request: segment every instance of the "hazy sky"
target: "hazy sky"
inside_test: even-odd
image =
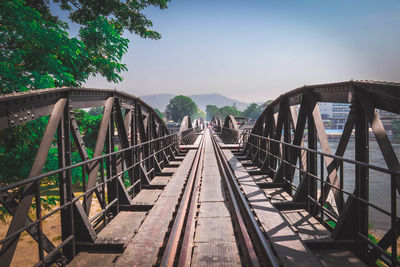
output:
[[[125,34],[131,41],[128,53],[123,57],[123,62],[127,64],[128,71],[123,74],[125,80],[118,84],[107,83],[106,79],[92,78],[86,83],[85,87],[115,88],[129,92],[137,96],[160,93],[187,94],[218,93],[247,102],[255,101],[259,102],[274,98],[287,91],[306,84],[314,84],[359,79],[400,81],[400,1],[365,0],[349,1],[328,0],[300,1],[266,0],[262,1],[246,0],[239,1],[229,0],[200,1],[188,0],[172,0],[167,10],[151,8],[145,12],[154,24],[154,28],[164,36],[161,40],[144,40],[132,34]]]

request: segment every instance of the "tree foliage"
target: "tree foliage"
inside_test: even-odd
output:
[[[36,152],[38,149],[40,141],[48,121],[48,117],[44,117],[39,119],[20,125],[0,131],[0,183],[5,184],[15,182],[27,177],[30,171]]]
[[[197,106],[193,101],[192,99],[186,96],[180,95],[171,99],[169,104],[167,106],[166,110],[167,118],[176,122],[180,122],[184,116],[188,115],[194,117],[197,113]]]
[[[196,119],[197,119],[204,118],[202,119],[206,118],[206,113],[203,111],[199,109],[198,108],[197,113],[194,117]]]
[[[127,50],[129,40],[122,37],[124,30],[133,32],[145,38],[159,39],[162,35],[149,29],[153,23],[142,14],[143,9],[151,5],[166,8],[167,0],[137,1],[126,1],[110,0],[106,1],[78,0],[54,0],[52,4],[57,4],[68,14],[71,21],[80,25],[78,36],[71,38],[68,33],[68,24],[55,15],[51,14],[49,0],[12,0],[10,1],[0,1],[0,93],[6,93],[59,86],[80,86],[87,80],[90,75],[100,75],[106,77],[108,81],[117,82],[122,80],[120,73],[126,70],[126,65],[121,63],[122,57]]]
[[[400,119],[392,119],[392,133],[396,136],[400,136]]]
[[[92,108],[87,112],[83,110],[74,110],[75,117],[77,121],[81,135],[83,136],[83,140],[87,148],[94,150],[95,145],[102,117],[103,112],[103,108],[102,107],[98,108]]]
[[[157,115],[162,119],[164,119],[164,115],[163,114],[159,109],[155,108],[154,110]]]
[[[39,147],[40,141],[44,133],[49,118],[48,116],[30,122],[0,131],[0,183],[5,184],[13,183],[22,179],[27,178],[37,151]],[[92,156],[96,141],[102,116],[102,108],[92,108],[87,112],[83,110],[74,110],[74,113],[89,156]],[[48,158],[44,167],[44,172],[58,169],[58,162],[57,147],[52,147],[49,152]],[[73,142],[72,151],[72,163],[77,163],[81,161],[79,154]],[[74,177],[74,182],[78,181],[81,175],[77,169],[73,172],[77,172]],[[56,178],[53,182],[57,182]]]
[[[101,75],[114,83],[122,80],[120,73],[127,69],[121,60],[128,47],[128,39],[122,37],[125,30],[135,33],[144,38],[159,39],[162,35],[149,29],[153,24],[142,12],[147,6],[155,6],[162,9],[167,7],[167,0],[136,1],[127,1],[111,0],[103,1],[81,0],[12,0],[0,2],[0,94],[60,86],[80,86],[87,80],[90,75]],[[49,118],[42,118],[28,123],[0,131],[0,182],[10,182],[26,178],[31,167],[47,122]],[[102,108],[95,108],[87,112],[77,110],[75,115],[79,123],[83,138],[89,149],[94,146],[102,113]],[[70,37],[68,33],[68,24],[51,12],[50,5],[57,5],[69,15],[69,19],[80,27],[77,37]]]
[[[158,39],[162,37],[158,32],[150,30],[152,23],[142,12],[147,6],[155,6],[163,9],[167,7],[168,0],[123,1],[115,0],[98,1],[88,0],[5,0],[0,2],[0,94],[46,88],[66,86],[80,86],[91,76],[101,75],[111,82],[118,82],[122,80],[121,73],[127,70],[126,65],[121,62],[123,55],[127,52],[129,40],[122,36],[125,30],[139,35],[144,38]],[[29,173],[43,134],[48,121],[48,116],[12,128],[0,130],[0,185],[12,183],[26,178]],[[82,110],[75,111],[75,116],[78,122],[81,133],[86,144],[89,156],[92,155],[103,110],[97,108],[86,112]],[[70,21],[79,26],[78,35],[71,37],[68,32],[69,24],[53,14],[50,5],[57,5],[68,14]],[[44,168],[45,172],[58,168],[57,148],[54,143],[50,151]],[[73,173],[73,182],[78,184],[82,174],[77,168]],[[73,163],[79,162],[80,158],[75,146],[72,156]],[[0,219],[5,210],[0,210]],[[13,191],[15,195],[21,192]]]
[[[206,108],[207,116],[207,120],[211,120],[215,117],[220,117],[223,121],[227,115],[232,115],[236,117],[241,116],[241,112],[233,105],[234,106],[226,106],[219,108],[217,106],[213,105],[207,105]]]
[[[234,106],[225,106],[219,109],[220,117],[224,120],[226,116],[231,115],[235,117],[241,116],[241,112],[233,105]]]
[[[206,108],[206,118],[209,122],[210,121],[216,116],[219,116],[219,110],[217,106],[213,105],[207,105]]]
[[[249,119],[256,119],[260,115],[262,111],[262,107],[256,104],[257,103],[252,103],[242,112],[242,116]]]

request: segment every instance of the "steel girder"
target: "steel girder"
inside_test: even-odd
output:
[[[221,136],[225,143],[238,143],[239,135],[239,130],[237,122],[234,116],[230,115],[226,116],[224,123],[221,130]]]
[[[353,240],[356,245],[356,253],[367,262],[372,264],[379,258],[390,264],[397,263],[395,256],[381,253],[389,248],[396,252],[399,233],[399,218],[396,212],[396,196],[400,191],[400,163],[381,121],[377,109],[400,114],[400,83],[361,81],[350,81],[339,83],[305,86],[283,94],[270,104],[261,114],[250,133],[246,138],[247,142],[242,153],[272,178],[275,185],[283,187],[293,198],[292,207],[302,206],[328,227],[327,221],[334,221],[335,227],[329,227],[335,240]],[[391,210],[385,213],[392,218],[391,227],[376,246],[368,240],[368,208],[374,208],[369,201],[369,173],[371,169],[391,176]],[[331,152],[327,136],[318,105],[319,102],[347,103],[351,105],[347,119],[335,153]],[[377,142],[388,168],[380,168],[369,163],[369,127]],[[353,132],[355,140],[355,155],[351,160],[343,157]],[[354,192],[344,192],[343,187],[344,179],[353,179],[355,187]],[[354,177],[343,177],[343,163],[354,166]],[[296,192],[292,192],[295,169],[299,173],[300,179]],[[303,139],[307,138],[308,148],[304,147]],[[331,204],[331,209],[327,211],[326,204]],[[345,202],[344,195],[348,196]]]
[[[65,257],[71,259],[77,252],[77,243],[90,245],[94,243],[100,230],[121,210],[129,210],[132,198],[139,192],[144,184],[148,184],[176,155],[177,136],[170,134],[164,123],[148,104],[136,97],[120,91],[82,88],[58,88],[24,92],[0,96],[0,129],[10,128],[46,116],[50,116],[32,167],[28,178],[19,182],[0,187],[0,203],[13,216],[6,237],[1,240],[0,266],[10,266],[21,233],[26,230],[38,244],[39,252],[39,265],[47,264],[56,258]],[[56,248],[42,231],[42,222],[54,212],[50,212],[43,220],[40,205],[40,191],[41,179],[51,175],[58,177],[60,204],[61,218],[62,244]],[[92,158],[89,157],[73,110],[92,107],[104,107],[103,114]],[[58,148],[58,169],[46,174],[41,174],[51,145]],[[83,194],[75,196],[72,189],[72,171],[75,167],[82,171]],[[89,217],[94,192],[102,210],[94,217]],[[81,156],[81,162],[71,166],[72,143]],[[33,220],[27,215],[34,199],[36,203],[36,220]],[[21,199],[14,199],[11,192],[23,188]],[[119,149],[115,151],[115,140],[119,140]],[[130,186],[125,186],[125,181],[129,181]],[[53,138],[57,132],[56,142]]]
[[[201,131],[201,127],[200,122],[196,119],[192,125],[191,117],[189,116],[184,116],[184,118],[182,119],[180,127],[178,133],[179,142],[185,145],[192,144],[195,142],[197,137],[196,133],[202,132]]]

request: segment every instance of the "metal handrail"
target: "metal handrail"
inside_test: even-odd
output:
[[[396,184],[400,176],[400,171],[381,167],[363,162],[325,153],[320,151],[314,150],[282,141],[250,133],[246,133],[248,137],[244,151],[249,150],[251,146],[259,152],[255,152],[265,154],[262,160],[274,158],[277,162],[279,167],[283,168],[284,174],[282,178],[284,187],[291,196],[295,195],[284,186],[290,186],[290,190],[298,191],[298,188],[294,182],[286,178],[285,171],[285,167],[293,168],[288,175],[294,175],[296,169],[299,171],[299,182],[303,178],[308,177],[315,182],[316,190],[319,188],[319,198],[317,193],[311,194],[310,188],[307,189],[306,204],[309,211],[329,230],[334,233],[334,227],[327,224],[326,220],[337,223],[341,217],[344,203],[344,195],[356,201],[356,205],[360,205],[366,209],[369,207],[376,210],[381,213],[391,217],[391,227],[396,233],[398,230],[398,222],[400,218],[397,213],[396,194]],[[353,165],[358,169],[364,168],[373,170],[390,175],[391,198],[390,211],[378,206],[364,198],[357,192],[353,193],[343,189],[344,182],[343,167],[343,163],[348,163]],[[358,231],[356,237],[357,242],[363,242],[368,244],[375,250],[374,254],[387,264],[399,264],[400,262],[397,258],[397,244],[395,241],[391,242],[392,248],[395,252],[391,255],[379,247],[379,243],[375,244],[368,240],[368,233],[363,233]],[[320,174],[311,173],[308,169],[304,169],[300,159],[298,165],[290,162],[283,157],[288,148],[292,152],[296,149],[298,159],[305,152],[308,161],[313,153],[315,159],[320,165]],[[336,203],[336,210],[332,210],[324,206],[328,201],[325,197],[324,193],[325,187],[336,190],[340,195],[339,199],[340,203]],[[340,179],[338,187],[326,179],[335,170],[340,173]],[[337,161],[329,171],[325,170],[324,157],[329,157]],[[274,154],[269,149],[273,143],[279,144],[281,152]],[[271,172],[275,175],[279,169],[273,169],[268,165],[267,173]],[[264,163],[257,158],[252,160],[255,165]],[[312,194],[316,194],[314,198]]]

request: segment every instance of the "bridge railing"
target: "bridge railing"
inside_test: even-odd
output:
[[[239,141],[239,132],[237,129],[233,129],[226,127],[221,127],[221,136],[224,142],[227,143],[238,143]]]
[[[378,260],[389,265],[398,265],[398,241],[400,226],[398,195],[400,187],[400,164],[394,149],[380,119],[377,109],[400,114],[400,84],[358,81],[341,83],[307,86],[291,91],[281,96],[266,108],[245,140],[243,155],[260,168],[260,174],[267,174],[269,178],[264,186],[282,188],[290,195],[290,200],[276,205],[279,209],[288,209],[305,208],[331,232],[332,245],[338,244],[350,246],[360,258],[374,266]],[[331,153],[322,117],[319,111],[318,102],[350,103],[349,113],[335,153]],[[375,139],[387,167],[381,167],[370,163],[370,147],[369,143],[370,133]],[[379,237],[370,232],[370,221],[372,215],[389,221],[389,225],[384,227],[383,234]],[[379,182],[382,192],[389,192],[384,204],[371,200],[370,195],[371,182],[374,177],[373,182]],[[349,141],[354,135],[354,159],[349,159],[344,157]]]
[[[40,90],[8,95],[0,96],[0,129],[10,128],[44,116],[49,118],[28,178],[8,183],[2,180],[0,190],[0,208],[13,218],[2,223],[8,223],[8,233],[0,239],[0,266],[9,266],[13,260],[22,233],[27,232],[37,244],[38,252],[37,265],[42,267],[56,261],[64,265],[81,250],[90,249],[97,241],[97,235],[121,210],[132,210],[134,206],[132,200],[142,189],[149,185],[151,181],[177,154],[178,138],[176,134],[170,134],[162,121],[148,105],[134,96],[113,90],[88,89],[84,88],[61,88]],[[92,159],[90,157],[77,121],[74,109],[95,107],[104,106]],[[55,170],[42,174],[50,149],[56,149]],[[60,224],[51,226],[60,229],[60,240],[50,236],[48,226],[59,219]],[[50,209],[44,210],[50,188],[52,198],[55,202]],[[81,160],[71,158],[76,151]]]
[[[218,133],[221,133],[223,125],[222,120],[220,117],[215,117],[212,119],[214,131]]]
[[[221,128],[221,136],[222,140],[226,143],[238,143],[240,135],[238,127],[238,125],[234,116],[230,115],[228,115],[225,119],[223,126]]]
[[[96,234],[102,230],[120,210],[130,210],[130,201],[140,190],[140,184],[145,185],[149,183],[150,172],[156,172],[157,169],[148,171],[145,170],[144,164],[155,157],[162,158],[177,142],[176,134],[165,136],[107,154],[30,178],[0,188],[0,194],[5,202],[13,201],[8,192],[19,190],[27,185],[34,184],[34,199],[36,215],[35,219],[0,241],[4,248],[11,241],[24,231],[28,231],[38,243],[40,260],[37,265],[44,265],[55,260],[54,256],[60,257],[61,250],[66,257],[76,252],[77,242],[86,243],[95,242]],[[59,195],[61,201],[60,206],[47,213],[43,214],[41,206],[42,197],[41,186],[46,180],[55,178],[58,184],[65,184]],[[64,221],[63,230],[63,242],[56,247],[44,235],[41,225],[59,212],[63,213],[62,217],[68,218],[68,222]],[[98,166],[98,175],[96,185],[91,187],[87,185],[88,171]],[[74,195],[72,186],[73,174],[82,174],[78,181],[82,184],[81,193]],[[101,207],[94,213],[90,211],[93,193],[95,193]],[[142,158],[137,156],[143,152],[150,146],[162,147]],[[135,158],[130,166],[121,162],[127,157]],[[77,220],[78,217],[85,222],[86,226],[78,225],[82,223]],[[128,172],[133,172],[137,174],[129,176]],[[75,184],[74,191],[78,190]]]
[[[360,245],[369,246],[371,251],[368,260],[374,262],[380,257],[386,263],[391,265],[398,262],[397,247],[397,240],[392,236],[399,228],[399,218],[397,203],[396,183],[400,177],[400,172],[361,162],[313,150],[265,137],[249,133],[248,137],[254,140],[249,145],[253,151],[259,151],[254,155],[253,162],[257,165],[261,165],[263,170],[271,177],[276,177],[282,169],[282,177],[267,186],[283,187],[293,198],[293,202],[288,205],[277,206],[283,209],[290,207],[304,208],[317,218],[326,228],[332,232],[332,237],[337,239],[356,234],[355,238]],[[362,195],[360,188],[368,186],[368,182],[362,180],[357,177],[344,177],[344,164],[348,170],[353,168],[354,172],[373,172],[378,176],[388,180],[381,183],[386,184],[390,193],[390,203],[388,207],[379,206],[371,202]],[[385,242],[377,243],[372,240],[370,234],[365,226],[365,222],[362,218],[368,215],[372,208],[374,216],[378,214],[389,217],[391,231],[381,239]],[[305,164],[300,161],[296,166],[281,156],[288,152],[302,154]],[[358,216],[354,214],[354,210],[345,209],[345,204],[347,200],[361,212],[368,214]],[[351,192],[344,189],[345,183],[349,184],[349,178],[354,182],[356,190]],[[333,171],[339,174],[338,181],[334,184],[327,178]],[[280,155],[273,154],[270,148],[275,146],[279,146],[281,151]],[[392,254],[384,250],[384,246],[391,245],[394,249]],[[332,159],[333,164],[326,167],[326,158]],[[296,171],[298,175],[296,184],[290,177],[294,176]],[[262,160],[257,156],[261,152],[267,156]],[[270,163],[276,161],[278,168]],[[355,230],[348,226],[352,224]]]
[[[181,141],[178,143],[185,145],[193,144],[195,142],[196,138],[196,133],[194,129],[192,128],[186,130],[182,132],[181,132],[179,140]]]
[[[178,134],[179,143],[182,144],[187,145],[192,144],[196,141],[197,137],[197,133],[198,135],[202,130],[201,124],[200,120],[196,119],[193,124],[192,124],[190,116],[185,116],[182,120],[180,128]]]

